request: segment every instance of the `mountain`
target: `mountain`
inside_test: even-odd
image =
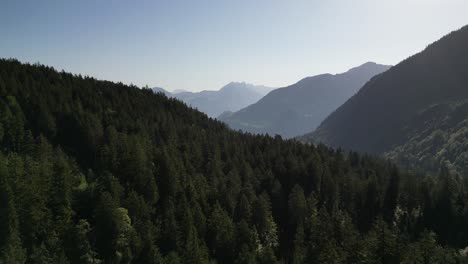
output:
[[[439,167],[442,162],[467,168],[466,159],[468,151],[467,131],[468,67],[468,25],[459,30],[451,33],[429,46],[421,52],[403,61],[386,72],[373,78],[355,95],[328,117],[315,132],[304,137],[305,141],[321,142],[331,146],[371,153],[387,153],[396,160],[419,160],[419,163],[436,163],[424,167]]]
[[[187,90],[181,89],[177,89],[173,91],[174,94],[186,92],[190,92]]]
[[[0,59],[0,263],[198,263],[418,263],[424,260],[428,263],[467,263],[461,251],[468,243],[467,181],[453,176],[445,170],[437,177],[407,173],[381,158],[341,151],[273,137],[239,133],[176,100],[150,90],[57,71],[50,67]]]
[[[418,113],[407,122],[404,127],[404,132],[407,138],[404,143],[394,146],[388,151],[384,152],[384,156],[406,168],[419,168],[429,172],[437,172],[441,165],[447,166],[453,173],[458,173],[464,175],[468,175],[468,99],[443,102],[432,105]]]
[[[307,133],[313,130],[334,110],[355,93],[373,76],[387,70],[390,66],[376,64],[376,63],[369,62],[340,74],[324,74],[306,78],[293,85],[272,91],[256,103],[228,116],[224,116],[219,118],[234,129],[240,129],[244,131],[263,134],[266,133],[272,135],[278,134],[284,137],[289,138]]]
[[[216,118],[219,120],[223,120],[228,118],[234,114],[234,112],[230,111],[226,111],[222,113]]]
[[[168,91],[163,88],[159,87],[154,87],[150,89],[155,93],[162,93],[169,97],[172,96],[172,93]]]
[[[155,88],[157,92],[164,92],[167,96],[176,98],[186,103],[191,107],[195,108],[213,118],[218,116],[225,111],[236,111],[257,101],[274,88],[264,87],[266,86],[258,86],[241,82],[231,82],[217,91],[213,91],[189,92],[181,90],[177,90],[173,93],[170,93],[161,88]]]

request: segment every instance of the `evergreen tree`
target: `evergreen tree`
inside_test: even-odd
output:
[[[18,220],[12,191],[7,180],[7,172],[3,161],[0,155],[0,263],[4,264],[11,263],[26,263],[26,252],[23,248],[18,228]]]
[[[458,251],[468,243],[467,175],[453,174],[451,163],[442,168],[438,176],[420,174],[400,169],[378,157],[351,152],[347,155],[323,145],[310,145],[266,135],[253,135],[236,132],[177,101],[145,89],[59,72],[47,66],[21,64],[16,60],[0,60],[0,262],[9,263],[290,263],[462,263],[464,256]]]

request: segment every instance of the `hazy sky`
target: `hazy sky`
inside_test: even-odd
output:
[[[395,64],[408,56],[420,51],[430,43],[468,23],[468,0],[250,0],[163,0],[159,1],[49,0],[0,0],[0,57],[13,57],[25,62],[38,62],[76,73],[93,76],[97,78],[140,85],[159,86],[172,90],[177,89],[197,90],[216,89],[231,81],[243,81],[277,87],[288,85],[304,77],[327,72],[336,73],[369,61],[387,64]]]

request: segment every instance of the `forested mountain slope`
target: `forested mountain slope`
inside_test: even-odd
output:
[[[290,86],[274,90],[255,103],[247,107],[229,115],[225,115],[219,118],[228,124],[232,128],[254,133],[275,135],[276,134],[289,138],[305,134],[312,131],[333,111],[358,91],[370,78],[387,70],[390,66],[369,62],[342,73],[333,75],[331,74],[324,74],[306,78]]]
[[[380,153],[391,152],[389,156],[401,161],[406,160],[422,164],[426,168],[439,168],[441,163],[446,163],[454,168],[458,167],[459,173],[461,164],[466,162],[458,160],[468,155],[468,141],[466,135],[466,120],[468,116],[466,109],[466,101],[468,97],[468,25],[461,29],[451,33],[429,46],[423,51],[405,60],[384,73],[372,79],[355,95],[339,108],[324,121],[315,132],[303,138],[307,141],[321,142],[334,147],[340,146],[344,148],[363,152]],[[435,155],[442,158],[431,158]]]
[[[448,167],[452,173],[458,173],[464,175],[468,175],[468,99],[465,100],[455,101],[448,103],[442,103],[434,105],[417,114],[405,127],[405,132],[408,136],[408,140],[403,144],[399,145],[384,153],[384,156],[396,162],[402,166],[409,169],[416,168],[423,169],[429,172],[437,172],[441,165]]]
[[[177,101],[145,89],[73,75],[44,66],[22,64],[14,60],[0,60],[0,263],[399,263],[459,263],[465,257],[457,250],[468,245],[467,181],[443,168],[438,176],[411,175],[380,159],[282,139],[238,133]]]

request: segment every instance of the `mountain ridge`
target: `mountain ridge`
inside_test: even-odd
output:
[[[59,72],[45,66],[22,64],[17,61],[0,59],[0,228],[0,262],[5,263],[198,263],[261,263],[374,263],[376,259],[386,263],[416,263],[431,248],[430,263],[462,263],[466,257],[460,250],[466,247],[468,239],[467,213],[466,209],[468,182],[443,170],[439,177],[412,174],[402,170],[382,158],[307,144],[281,138],[240,133],[177,100],[147,89]],[[386,253],[383,257],[377,245],[385,245]]]
[[[258,102],[229,115],[224,115],[219,118],[233,128],[255,133],[267,133],[272,135],[277,134],[287,138],[297,136],[313,130],[326,116],[354,93],[368,80],[373,76],[387,70],[390,66],[377,64],[372,62],[368,62],[342,73],[334,74],[323,74],[307,77],[300,80],[294,84],[273,90],[260,100]]]
[[[418,145],[414,142],[416,134],[427,130],[431,124],[417,121],[423,119],[422,113],[429,114],[430,107],[436,105],[450,105],[458,101],[468,98],[468,89],[466,89],[468,82],[468,49],[468,25],[452,32],[426,47],[424,50],[404,60],[384,73],[374,78],[364,85],[362,89],[324,120],[320,126],[312,133],[301,138],[308,142],[320,142],[331,146],[371,153],[378,153],[393,152],[394,148],[407,149],[406,143],[413,141],[413,145]],[[420,148],[420,152],[430,154],[424,150]],[[412,127],[411,133],[405,128]],[[453,157],[444,161],[454,161]],[[447,117],[451,117],[451,113],[446,113]],[[439,123],[443,121],[435,118]],[[412,153],[418,157],[418,153]],[[415,124],[420,124],[416,128]],[[400,155],[405,155],[401,151]],[[395,152],[391,156],[395,157]],[[435,113],[431,113],[435,117]]]
[[[218,90],[203,90],[199,92],[181,91],[183,92],[170,92],[161,88],[153,88],[153,91],[158,92],[163,92],[166,96],[175,98],[180,100],[192,107],[197,109],[213,118],[217,117],[225,111],[236,111],[255,102],[264,96],[264,95],[275,88],[272,88],[260,85],[255,85],[244,82],[230,82],[222,87]]]

